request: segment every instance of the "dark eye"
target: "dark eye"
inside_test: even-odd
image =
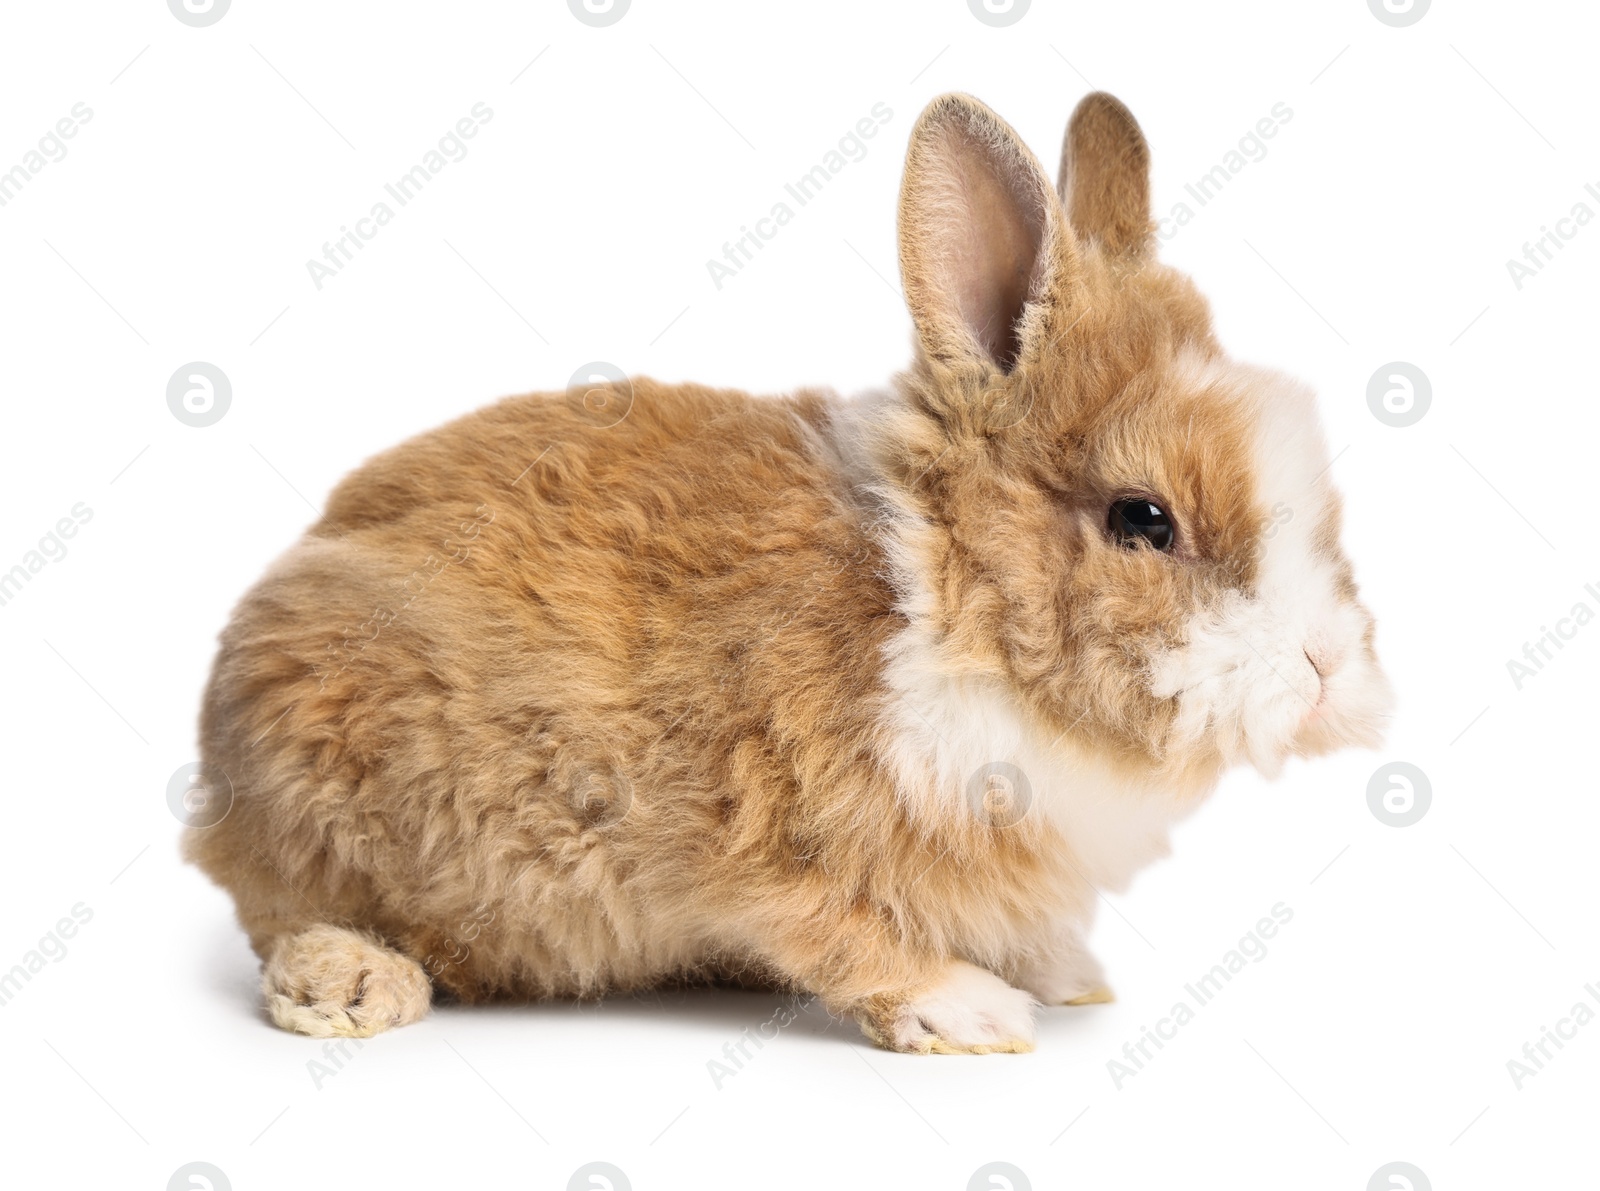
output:
[[[1108,524],[1111,535],[1118,543],[1130,548],[1138,547],[1141,540],[1160,551],[1170,551],[1175,537],[1172,521],[1162,508],[1149,500],[1134,498],[1118,500],[1112,504],[1109,511]]]

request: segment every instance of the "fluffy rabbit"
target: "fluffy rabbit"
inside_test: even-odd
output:
[[[1121,103],[1098,93],[1080,103],[1067,130],[1059,194],[1011,128],[975,99],[949,94],[928,105],[912,132],[899,207],[901,270],[917,336],[914,363],[887,391],[848,402],[819,391],[778,398],[644,381],[508,399],[374,458],[336,488],[324,515],[241,602],[223,636],[201,716],[204,772],[235,792],[225,818],[186,833],[187,855],[234,895],[276,1024],[312,1035],[366,1035],[422,1018],[436,989],[461,1001],[595,995],[673,981],[728,979],[806,990],[895,1051],[976,1053],[1029,1050],[1036,1006],[1109,997],[1085,939],[1099,890],[1122,888],[1234,761],[1274,772],[1287,757],[1376,742],[1390,697],[1339,536],[1339,507],[1310,392],[1290,379],[1226,360],[1193,284],[1154,259],[1146,143]]]

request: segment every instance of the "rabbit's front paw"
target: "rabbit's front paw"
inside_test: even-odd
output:
[[[316,1037],[367,1037],[389,1028],[417,1021],[427,1013],[431,998],[431,982],[418,962],[393,950],[363,933],[323,923],[277,941],[264,968],[262,984],[271,1020],[284,1029]]]
[[[1109,1003],[1115,999],[1105,980],[1102,968],[1096,959],[1079,944],[1030,967],[1019,976],[1018,983],[1045,1005],[1083,1005]]]
[[[883,1048],[902,1052],[952,1054],[1019,1053],[1034,1049],[1033,997],[989,972],[965,962],[954,961],[935,985],[907,999],[863,1010],[857,1017],[865,1034]]]

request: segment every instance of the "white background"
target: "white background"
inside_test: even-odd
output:
[[[418,1185],[562,1188],[584,1162],[613,1162],[634,1187],[964,1187],[984,1162],[1012,1162],[1034,1186],[1362,1189],[1385,1162],[1415,1163],[1436,1188],[1572,1187],[1592,1180],[1600,1021],[1586,1027],[1518,1090],[1506,1064],[1600,984],[1595,930],[1595,625],[1516,690],[1505,663],[1600,584],[1593,509],[1597,220],[1518,290],[1505,264],[1599,185],[1590,6],[1439,3],[1411,28],[1386,26],[1363,3],[1190,5],[1035,4],[1012,28],[986,27],[958,0],[773,5],[639,1],[611,28],[586,27],[558,1],[447,5],[240,0],[211,28],[187,28],[159,1],[7,5],[0,41],[0,171],[14,165],[80,101],[94,117],[0,212],[5,431],[0,443],[0,571],[15,565],[79,501],[93,517],[0,613],[10,790],[0,876],[0,970],[18,962],[78,902],[94,917],[0,1012],[0,1059],[7,1078],[5,1184],[161,1189],[185,1162],[213,1162],[235,1189]],[[1402,704],[1386,749],[1291,766],[1276,784],[1236,773],[1095,930],[1117,1004],[1045,1011],[1032,1055],[925,1059],[871,1050],[853,1026],[811,1009],[718,1089],[706,1065],[782,1002],[759,994],[679,993],[599,1004],[438,1010],[424,1023],[372,1040],[319,1087],[307,1068],[322,1044],[270,1028],[257,1005],[256,966],[224,895],[179,862],[165,784],[194,754],[198,692],[232,602],[306,525],[338,478],[367,455],[506,393],[561,388],[581,363],[764,390],[878,385],[908,360],[910,326],[898,294],[893,214],[904,142],[920,107],[943,90],[969,90],[1007,117],[1053,171],[1067,112],[1092,85],[1123,97],[1149,134],[1161,215],[1280,101],[1293,119],[1163,250],[1212,298],[1222,339],[1239,357],[1287,369],[1316,385],[1348,510],[1346,537]],[[705,265],[880,101],[894,116],[855,162],[719,291]],[[305,266],[481,100],[494,119],[342,272],[316,289]],[[1294,921],[1140,1073],[1117,1088],[1106,1066],[1279,901]],[[215,363],[234,385],[226,417],[196,430],[167,410],[167,378],[192,359]],[[1385,426],[1366,405],[1368,377],[1398,359],[1431,378],[1433,406],[1413,427]],[[1394,759],[1422,767],[1434,800],[1416,826],[1392,828],[1367,808],[1368,778]]]

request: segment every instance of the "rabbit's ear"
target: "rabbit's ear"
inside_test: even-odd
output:
[[[1007,124],[983,104],[965,95],[949,94],[934,100],[922,113],[912,133],[899,204],[900,263],[906,297],[926,356],[947,364],[978,362],[1009,372],[1028,357],[1061,320],[1076,272],[1076,251],[1057,196],[1036,159]]]
[[[1095,91],[1080,101],[1069,122],[1062,151],[1059,187],[1070,224],[1077,236],[1097,241],[1108,255],[1143,256],[1152,248],[1154,224],[1151,217],[1149,147],[1138,124],[1126,107],[1111,94]]]

